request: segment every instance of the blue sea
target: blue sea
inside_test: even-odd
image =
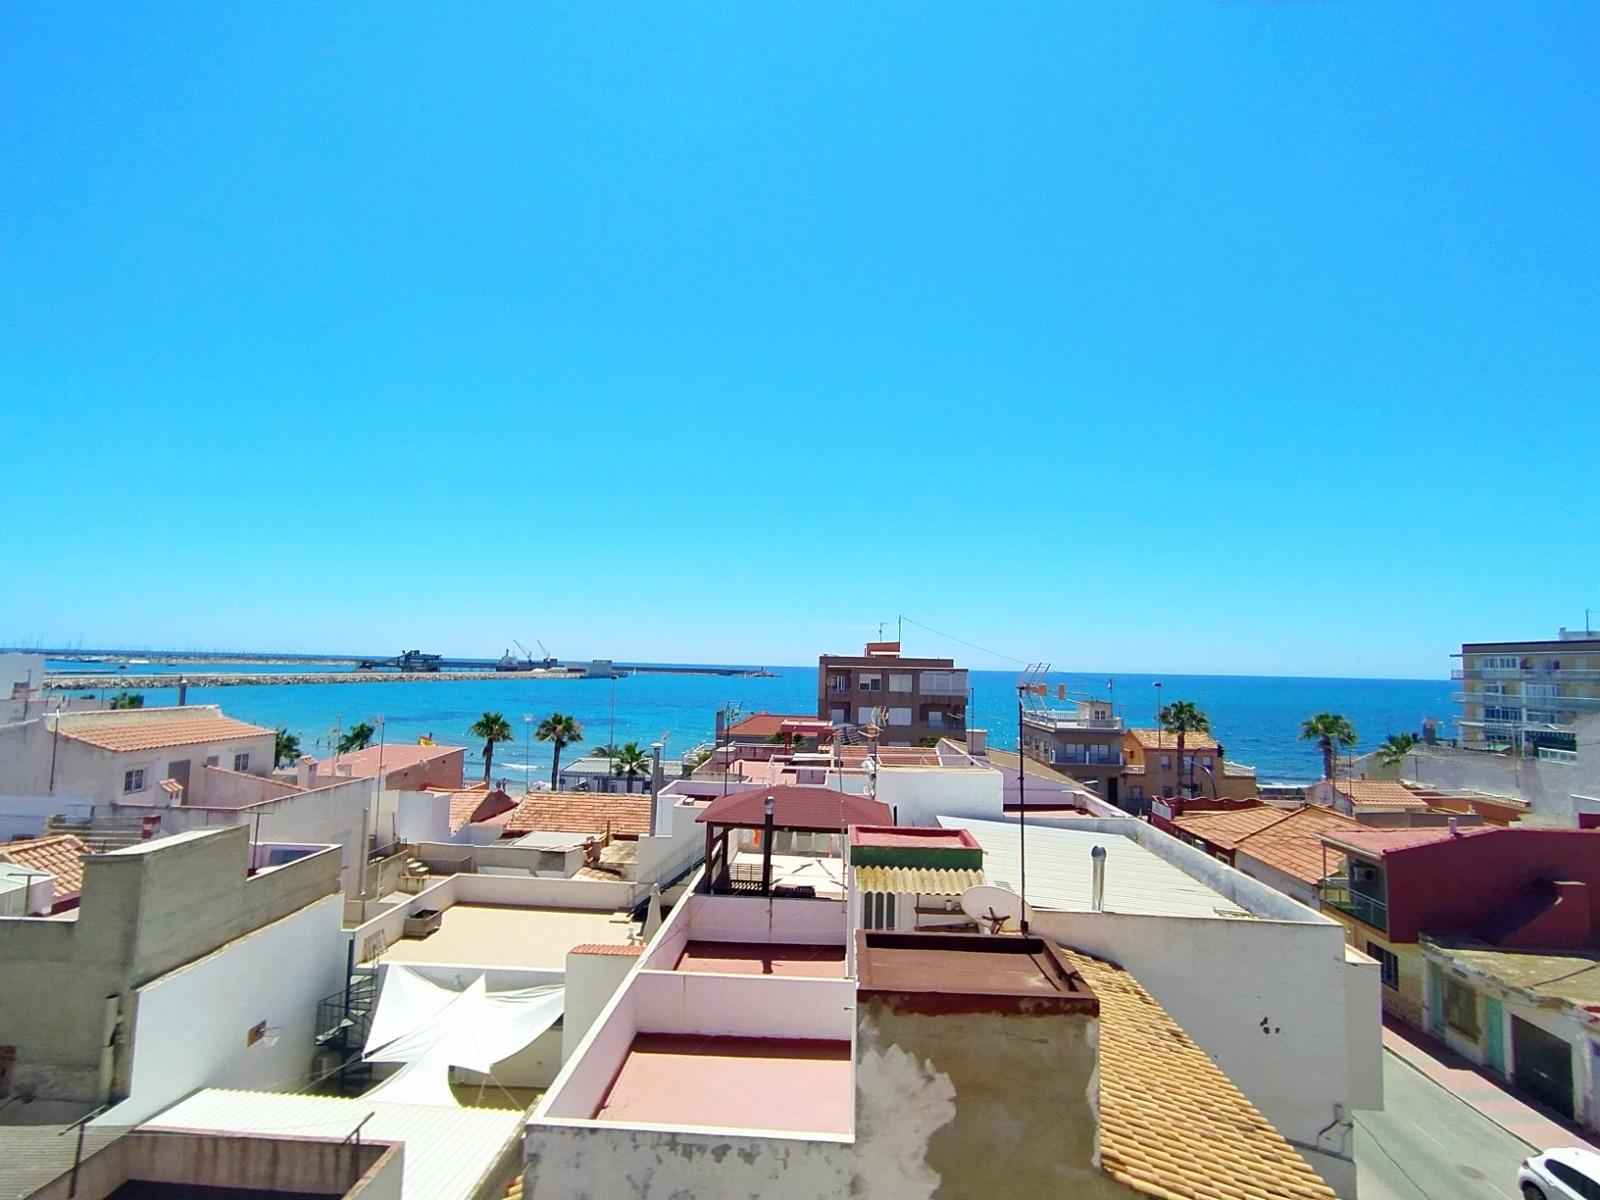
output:
[[[812,667],[775,668],[776,679],[636,674],[616,681],[503,679],[457,682],[330,684],[189,688],[189,703],[219,704],[231,716],[296,733],[306,753],[326,753],[335,724],[345,728],[383,716],[388,741],[413,742],[420,736],[471,746],[469,773],[479,751],[465,731],[485,710],[502,712],[518,735],[517,742],[497,748],[496,772],[550,771],[550,748],[527,738],[526,714],[536,721],[556,710],[574,715],[584,727],[586,745],[665,739],[669,758],[713,738],[716,709],[736,703],[743,712],[814,713],[817,671]],[[1423,717],[1439,717],[1441,736],[1449,736],[1454,709],[1449,681],[1219,676],[1161,676],[1161,700],[1190,699],[1205,710],[1230,759],[1255,765],[1260,781],[1308,782],[1320,775],[1320,757],[1314,745],[1297,740],[1300,723],[1313,712],[1336,711],[1350,719],[1361,738],[1357,753],[1374,747],[1392,733],[1420,732]],[[991,744],[1002,749],[1016,746],[1016,677],[1012,672],[971,671],[970,725],[988,730]],[[1131,724],[1153,725],[1157,677],[1115,674],[1109,678],[1116,711]],[[235,664],[177,667],[138,664],[127,669],[141,674],[303,670],[299,667]],[[1051,676],[1074,692],[1106,694],[1107,676]],[[148,706],[176,704],[176,688],[147,691]],[[83,671],[87,664],[51,661],[49,670]]]

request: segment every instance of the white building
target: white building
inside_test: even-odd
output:
[[[940,823],[969,830],[983,847],[987,880],[1022,891],[1021,844],[1027,838],[1027,897],[1034,932],[1120,964],[1134,975],[1342,1197],[1355,1196],[1353,1109],[1382,1107],[1379,968],[1375,962],[1348,948],[1341,925],[1143,822],[1132,818],[1084,819],[1047,824],[1030,819],[1025,833],[1014,824],[946,818]],[[1094,906],[1092,850],[1105,848],[1103,904]]]

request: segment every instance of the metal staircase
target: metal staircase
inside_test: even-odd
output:
[[[370,1083],[372,1067],[360,1058],[370,1030],[378,992],[376,968],[368,966],[354,968],[345,988],[321,1000],[318,1005],[316,1028],[318,1076],[326,1076],[341,1095],[359,1094]]]

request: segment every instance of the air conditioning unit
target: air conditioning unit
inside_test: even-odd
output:
[[[1369,865],[1357,865],[1352,869],[1351,876],[1353,882],[1368,884],[1377,882],[1379,878],[1379,873],[1376,867]]]

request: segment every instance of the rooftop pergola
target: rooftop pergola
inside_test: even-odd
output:
[[[714,893],[750,893],[772,896],[772,839],[776,830],[847,835],[851,825],[887,825],[893,823],[889,806],[868,798],[819,787],[781,786],[728,795],[712,802],[696,818],[706,826],[706,866],[701,889]],[[734,877],[729,836],[736,829],[761,830],[762,868],[759,880],[745,880]]]

